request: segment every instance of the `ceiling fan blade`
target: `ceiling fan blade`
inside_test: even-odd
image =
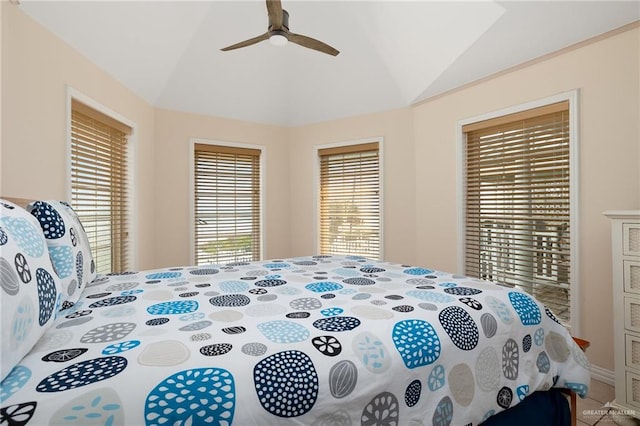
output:
[[[282,29],[283,25],[283,9],[280,0],[266,0],[267,9],[268,13],[270,29],[274,30],[278,30]]]
[[[257,43],[268,39],[269,38],[269,34],[268,32],[259,36],[231,45],[221,49],[223,51],[227,51],[236,49],[252,45]]]
[[[293,43],[297,44],[301,46],[322,52],[333,56],[337,56],[340,52],[336,49],[320,41],[307,36],[302,35],[293,33],[288,33],[288,40]]]

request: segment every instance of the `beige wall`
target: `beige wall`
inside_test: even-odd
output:
[[[136,206],[138,250],[136,254],[139,268],[151,267],[154,263],[154,244],[155,226],[153,209],[154,187],[154,109],[62,41],[51,34],[12,4],[2,1],[2,112],[2,124],[0,170],[1,180],[0,195],[44,199],[66,199],[68,189],[67,166],[66,108],[67,84],[113,111],[117,112],[135,124],[137,201]]]
[[[187,265],[190,261],[190,240],[189,236],[190,216],[190,166],[189,162],[190,138],[198,138],[218,141],[258,145],[266,148],[265,174],[264,183],[266,193],[264,211],[266,242],[264,249],[265,258],[286,257],[290,255],[289,226],[290,217],[288,184],[289,172],[286,128],[158,109],[156,113],[156,137],[155,210],[158,235],[156,242],[156,266]]]
[[[594,364],[607,369],[613,369],[611,253],[609,224],[602,212],[609,209],[638,209],[640,205],[640,131],[639,127],[640,29],[635,29],[600,41],[425,103],[414,108],[416,157],[417,205],[417,212],[427,212],[423,221],[419,213],[416,225],[416,254],[418,263],[455,271],[458,252],[455,237],[457,231],[456,214],[458,207],[456,197],[456,123],[460,120],[579,88],[580,139],[579,222],[581,336],[593,342],[588,354]],[[434,208],[434,200],[438,200],[439,207]]]
[[[640,209],[640,68],[640,29],[634,29],[564,53],[412,107],[293,128],[264,125],[153,108],[23,14],[17,7],[2,2],[2,60],[1,64],[2,102],[0,194],[36,198],[65,198],[67,190],[66,171],[66,84],[71,86],[137,124],[137,213],[140,269],[189,263],[189,139],[198,138],[266,146],[265,258],[274,258],[315,253],[316,249],[312,231],[315,227],[314,148],[320,144],[383,137],[385,259],[455,271],[457,263],[457,179],[456,123],[460,120],[575,89],[580,90],[580,274],[581,336],[592,341],[589,355],[594,364],[612,371],[612,295],[609,224],[601,212],[610,209]]]

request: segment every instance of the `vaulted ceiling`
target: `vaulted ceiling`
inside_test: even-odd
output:
[[[640,1],[375,1],[319,1],[283,0],[283,6],[290,14],[290,31],[318,39],[338,49],[341,53],[335,57],[292,44],[280,47],[272,45],[267,41],[237,50],[222,52],[221,48],[264,33],[268,27],[265,1],[45,1],[21,0],[20,8],[145,100],[157,107],[257,122],[293,126],[403,107],[611,30],[640,19]]]

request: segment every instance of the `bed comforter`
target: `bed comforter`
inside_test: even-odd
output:
[[[99,277],[89,284],[73,307],[58,312],[54,324],[0,385],[1,423],[11,425],[35,424],[120,425],[204,424],[227,425],[391,425],[395,424],[476,425],[496,413],[512,407],[537,390],[564,386],[585,397],[590,380],[589,361],[548,309],[518,289],[415,266],[381,262],[357,257],[312,256],[259,262],[163,269]]]

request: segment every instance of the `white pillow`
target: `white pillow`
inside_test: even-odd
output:
[[[87,235],[78,217],[69,204],[61,201],[36,201],[27,206],[27,210],[38,220],[44,234],[53,266],[62,282],[63,304],[63,309],[69,307],[77,301],[86,285],[96,278],[96,269]]]
[[[60,281],[55,272],[49,256],[45,239],[37,220],[22,208],[8,201],[0,200],[0,288],[2,336],[0,348],[1,352],[0,363],[0,380],[1,382],[31,349],[49,327],[54,319],[61,302]]]

